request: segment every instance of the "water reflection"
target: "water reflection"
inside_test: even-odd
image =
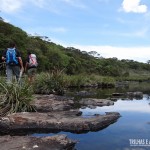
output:
[[[124,112],[136,112],[140,113],[138,112],[145,113],[150,113],[150,110],[149,99],[147,99],[147,95],[144,95],[143,99],[141,100],[135,100],[137,99],[129,100],[122,100],[120,99],[115,102],[113,106],[109,106],[97,107],[94,109],[88,109],[90,108],[83,109],[79,109],[83,112],[83,116],[87,116],[99,113],[102,114],[106,112],[121,112],[119,113]]]
[[[68,89],[70,90],[67,94],[67,95],[75,97],[76,99],[80,99],[82,96],[84,97],[103,98],[107,98],[111,96],[113,92],[114,93],[118,93],[116,92],[121,93],[132,92],[136,92],[138,91],[143,92],[143,93],[148,95],[149,97],[150,93],[150,82],[129,82],[129,86],[127,88],[126,86],[124,87],[113,88],[107,89],[98,88],[100,89],[92,88],[72,89]],[[84,94],[80,95],[78,94],[82,91],[86,92],[89,94]]]

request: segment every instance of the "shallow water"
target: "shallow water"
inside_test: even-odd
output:
[[[121,116],[115,123],[102,130],[95,132],[90,132],[83,134],[75,134],[67,132],[61,132],[57,134],[67,134],[68,137],[72,139],[78,140],[79,142],[77,143],[75,148],[79,150],[146,150],[150,149],[150,100],[148,94],[144,94],[143,99],[139,100],[134,99],[132,100],[123,99],[125,100],[118,99],[116,102],[115,101],[113,106],[96,107],[95,109],[85,108],[87,109],[80,109],[83,113],[83,117],[89,117],[94,114],[103,114],[106,112],[118,112],[122,115]],[[42,136],[55,135],[50,133],[51,134],[35,134],[32,136]]]

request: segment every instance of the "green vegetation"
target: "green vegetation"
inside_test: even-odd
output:
[[[63,77],[64,83],[64,87],[81,87],[88,86],[86,87],[91,86],[91,87],[93,86],[97,86],[101,87],[103,86],[107,87],[107,85],[111,85],[112,88],[115,84],[115,80],[116,81],[113,77],[106,77],[92,74],[87,76],[88,75],[82,74],[78,75],[64,75]]]
[[[132,81],[141,81],[150,80],[149,73],[150,75],[150,66],[149,64],[150,60],[146,61],[149,63],[143,63],[131,60],[119,60],[116,58],[106,58],[108,59],[102,57],[94,51],[88,52],[90,53],[71,47],[66,48],[60,45],[54,43],[46,37],[36,37],[29,35],[21,29],[3,21],[3,19],[0,19],[0,57],[1,57],[3,50],[7,48],[10,41],[14,41],[22,55],[23,61],[25,62],[27,54],[27,50],[30,50],[37,55],[39,64],[38,69],[38,73],[35,81],[31,87],[23,82],[22,86],[15,83],[11,84],[6,84],[5,79],[2,75],[5,75],[5,65],[0,61],[0,76],[1,74],[0,83],[0,115],[5,115],[9,113],[24,111],[35,111],[30,102],[33,100],[33,94],[36,93],[48,94],[52,93],[59,94],[64,94],[64,89],[70,87],[96,86],[101,87],[113,87],[116,81],[121,81],[125,80]],[[98,56],[100,57],[93,57]]]
[[[52,72],[47,72],[45,73],[43,72],[37,75],[36,78],[35,82],[33,83],[33,87],[34,93],[43,94],[50,94],[54,93],[59,95],[63,95],[64,93],[64,85],[63,74],[62,76],[61,71],[56,70]]]
[[[31,111],[35,111],[34,107],[31,104],[32,99],[33,101],[33,92],[32,87],[27,84],[25,84],[22,86],[14,82],[15,83],[8,84],[5,82],[1,81],[0,86],[0,116],[4,116],[10,113]]]
[[[30,49],[37,55],[39,63],[38,71],[41,72],[48,72],[54,69],[61,70],[63,70],[66,75],[71,75],[74,79],[74,76],[82,76],[83,74],[87,76],[93,74],[97,76],[107,76],[114,77],[116,81],[117,80],[125,80],[123,79],[135,80],[141,77],[143,75],[145,79],[149,79],[150,67],[149,63],[143,63],[131,60],[119,60],[116,58],[107,58],[107,59],[100,57],[93,57],[100,55],[93,51],[89,52],[89,53],[72,47],[68,47],[66,48],[60,45],[58,45],[52,42],[47,38],[49,37],[34,37],[29,35],[25,32],[23,31],[19,28],[12,25],[8,23],[6,23],[1,20],[0,21],[0,55],[4,49],[7,48],[9,41],[15,41],[17,45],[17,47],[21,52],[23,59],[23,61],[25,61],[28,48],[29,49]],[[47,40],[42,40],[42,39],[46,39]]]

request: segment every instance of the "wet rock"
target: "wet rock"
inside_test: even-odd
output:
[[[75,104],[75,103],[77,104],[78,102],[74,102],[73,99],[61,96],[49,95],[36,95],[36,97],[34,101],[32,102],[32,106],[34,106],[38,113],[39,112],[45,112],[60,111],[64,111],[69,110],[74,108]],[[114,105],[114,102],[112,100],[104,99],[85,98],[84,98],[79,101],[80,106],[81,104],[82,106],[80,107],[86,106],[91,108],[95,108],[97,106],[105,106]]]
[[[127,92],[126,95],[131,98],[142,99],[143,97],[143,92],[137,92],[139,91],[135,92]]]
[[[115,102],[119,99],[115,97],[116,98],[113,97],[111,98],[107,98],[110,99],[110,100]]]
[[[0,149],[3,150],[65,150],[63,149],[69,150],[73,150],[76,143],[77,142],[70,139],[68,139],[66,135],[57,135],[55,136],[41,137],[41,138],[25,136],[1,136],[0,139],[1,147]]]
[[[90,105],[86,106],[91,109],[95,109],[96,107],[97,106]]]
[[[90,106],[92,105],[93,106],[105,106],[114,105],[114,102],[110,100],[106,99],[102,99],[88,98],[84,98],[82,99],[81,99],[79,103],[82,105],[87,106],[91,105]]]
[[[52,95],[35,95],[35,99],[32,103],[32,107],[33,105],[37,111],[40,112],[45,112],[58,111],[69,110],[73,108],[74,104],[73,98],[63,97],[65,96],[59,96],[51,94]]]
[[[86,106],[82,106],[81,109],[86,109],[87,107]]]
[[[21,134],[31,132],[46,132],[63,131],[67,131],[79,133],[91,131],[96,131],[102,129],[115,122],[116,122],[120,115],[119,113],[110,113],[105,115],[95,116],[94,116],[90,118],[84,118],[82,117],[80,112],[78,111],[64,111],[60,112],[56,112],[58,113],[53,112],[49,113],[36,113],[38,112],[32,113],[27,113],[29,112],[23,113],[17,113],[9,115],[5,117],[1,117],[0,120],[0,133],[3,134]]]

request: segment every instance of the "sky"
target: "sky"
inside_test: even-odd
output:
[[[150,0],[0,0],[0,15],[5,21],[10,23],[22,29],[28,33],[34,35],[47,36],[53,42],[61,45],[65,47],[73,47],[81,50],[82,51],[95,51],[101,56],[105,58],[110,58],[115,57],[119,59],[130,59],[132,60],[146,63],[150,58]]]

